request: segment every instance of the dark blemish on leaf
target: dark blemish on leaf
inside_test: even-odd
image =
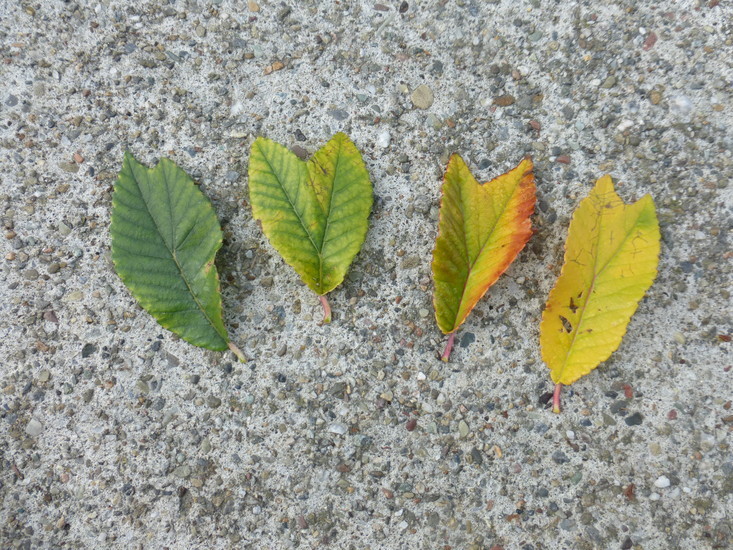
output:
[[[572,297],[571,296],[570,301],[569,308],[573,314],[576,312],[579,306],[575,304],[575,303]]]
[[[563,325],[563,327],[567,333],[573,332],[572,331],[572,325],[564,316],[560,315],[559,317]]]

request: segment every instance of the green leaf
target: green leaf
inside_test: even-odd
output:
[[[114,189],[110,230],[112,258],[117,273],[136,299],[160,324],[194,345],[218,351],[232,348],[222,318],[222,306],[217,270],[214,264],[215,255],[222,243],[222,233],[212,205],[186,173],[170,160],[164,158],[151,170],[138,162],[127,152]]]
[[[447,166],[443,185],[438,234],[433,255],[432,269],[435,287],[433,299],[438,326],[446,334],[451,334],[442,359],[447,361],[453,344],[455,332],[486,292],[506,270],[526,244],[532,233],[530,219],[535,203],[535,183],[531,158],[523,159],[517,167],[487,183],[479,184],[461,157],[454,153]]]
[[[306,163],[302,161],[279,143],[260,137],[252,144],[249,168],[249,191],[254,217],[261,221],[263,230],[273,246],[296,271],[307,285],[321,297],[342,283],[351,263],[365,240],[372,203],[372,187],[368,173],[358,150],[345,134],[338,133]]]

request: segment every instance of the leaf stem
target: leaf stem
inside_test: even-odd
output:
[[[325,295],[320,295],[319,297],[323,310],[323,323],[331,323],[331,309],[329,304]]]
[[[229,348],[239,360],[241,362],[246,363],[247,361],[243,353],[233,342],[229,342],[228,345]]]
[[[560,400],[560,396],[562,388],[562,384],[558,382],[555,386],[553,394],[553,413],[561,413]]]
[[[454,344],[455,336],[455,332],[451,332],[449,336],[446,346],[442,355],[441,360],[445,362],[449,361],[449,358]]]

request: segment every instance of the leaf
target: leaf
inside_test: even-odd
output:
[[[160,324],[194,345],[217,351],[229,348],[237,353],[236,347],[230,343],[223,321],[219,281],[214,259],[222,243],[222,233],[212,205],[186,173],[170,160],[162,159],[152,170],[139,163],[127,152],[114,189],[110,229],[112,258],[117,273],[136,299]]]
[[[514,169],[485,184],[478,183],[460,156],[454,153],[448,164],[442,189],[443,198],[440,210],[439,231],[433,254],[432,268],[435,287],[433,298],[437,323],[443,333],[452,335],[465,320],[478,301],[514,260],[531,236],[531,223],[529,218],[535,207],[535,187],[532,161],[527,157]],[[442,359],[447,360],[453,336]]]
[[[559,385],[571,384],[606,360],[619,346],[631,317],[656,276],[660,247],[660,233],[653,200],[648,194],[631,205],[625,205],[615,191],[610,176],[606,175],[599,179],[589,196],[582,201],[573,215],[565,247],[564,265],[556,284],[550,294],[542,317],[540,339],[543,359],[551,371],[552,380]],[[556,390],[556,409],[559,409],[559,390]]]
[[[252,144],[249,169],[249,191],[254,217],[261,221],[263,230],[273,246],[309,287],[320,296],[326,312],[327,304],[324,296],[342,282],[351,263],[365,240],[372,203],[372,187],[368,173],[358,150],[345,134],[338,133],[308,161],[304,162],[283,146],[271,140],[260,137]],[[330,310],[326,315],[326,322],[330,321]]]

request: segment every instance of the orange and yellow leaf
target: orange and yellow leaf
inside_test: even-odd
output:
[[[556,284],[550,294],[542,317],[540,339],[543,360],[551,370],[552,380],[557,384],[569,385],[588,373],[609,357],[619,346],[628,324],[640,301],[656,277],[660,246],[660,234],[653,199],[648,195],[627,206],[615,192],[610,176],[606,175],[599,179],[590,195],[580,203],[572,218],[566,243],[563,268]]]
[[[443,196],[440,210],[439,231],[433,255],[432,268],[435,286],[433,299],[438,326],[444,334],[453,333],[465,320],[478,301],[514,260],[531,236],[530,215],[534,212],[535,198],[535,186],[532,161],[527,157],[514,169],[485,184],[479,184],[459,155],[454,153],[448,164],[442,189]]]

